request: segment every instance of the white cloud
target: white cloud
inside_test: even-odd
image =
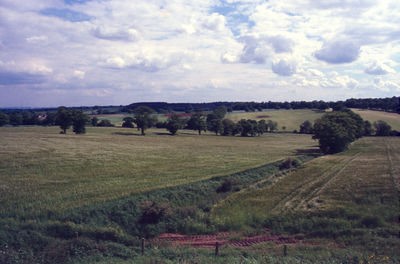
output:
[[[315,52],[315,57],[320,60],[324,61],[328,63],[335,64],[350,63],[354,61],[359,57],[360,53],[360,46],[353,41],[345,40],[335,40],[333,41],[324,43],[323,47],[319,50]]]
[[[390,67],[387,65],[376,62],[374,62],[368,66],[365,70],[365,73],[372,75],[384,75],[390,73],[395,73],[395,70]]]
[[[283,76],[290,76],[296,73],[296,68],[297,66],[295,61],[290,61],[285,59],[281,59],[272,63],[272,71],[277,74]]]

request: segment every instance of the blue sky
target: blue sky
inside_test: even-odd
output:
[[[28,1],[16,0],[1,0],[0,5],[0,107],[25,107],[93,105],[121,105],[143,101],[190,102],[231,101],[341,100],[349,98],[384,97],[399,96],[400,89],[400,2],[396,0],[365,1],[339,0],[314,1],[310,0],[242,0],[163,1],[159,0],[138,1],[132,0],[41,0]]]

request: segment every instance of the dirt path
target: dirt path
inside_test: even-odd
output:
[[[269,242],[273,242],[277,244],[294,244],[299,243],[303,240],[299,237],[297,237],[290,235],[270,235],[267,228],[264,233],[260,235],[244,237],[241,237],[240,233],[229,232],[225,232],[212,235],[199,235],[189,236],[177,234],[170,233],[166,233],[162,234],[151,242],[158,243],[167,243],[173,246],[189,246],[207,248],[215,248],[217,241],[219,246],[228,245],[232,247],[247,247],[261,243]]]

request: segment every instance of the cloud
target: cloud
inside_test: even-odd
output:
[[[272,71],[277,74],[283,76],[290,76],[296,73],[296,63],[293,61],[289,61],[285,59],[281,59],[272,63]]]
[[[328,42],[324,43],[323,47],[319,50],[315,52],[315,57],[320,60],[333,64],[338,64],[349,63],[355,61],[359,57],[360,53],[360,46],[355,43],[351,41],[345,40],[334,40],[336,41]]]
[[[46,80],[45,79],[43,75],[25,73],[5,72],[0,72],[0,85],[11,85],[32,84],[37,84],[42,83]]]
[[[253,62],[258,64],[262,64],[266,63],[267,59],[272,55],[272,49],[267,45],[264,43],[266,42],[261,39],[260,39],[250,36],[244,38],[244,42],[245,42],[242,52],[239,59],[241,63],[249,63]]]
[[[214,13],[209,16],[208,16],[203,20],[202,25],[203,27],[209,30],[216,31],[220,31],[224,30],[226,22],[226,20],[224,16],[220,14],[216,13]]]
[[[85,72],[84,71],[76,70],[73,72],[73,75],[79,79],[84,79],[85,75]]]
[[[376,62],[375,62],[371,64],[365,69],[365,73],[372,75],[384,75],[390,73],[395,73],[395,70],[388,66],[387,65]]]
[[[278,53],[292,52],[293,46],[294,46],[294,42],[290,39],[283,36],[276,35],[278,36],[272,36],[267,38],[267,40],[271,43],[273,47],[275,52]]]
[[[124,41],[129,41],[127,42],[133,41],[137,41],[139,38],[139,33],[137,30],[133,29],[122,29],[115,27],[109,27],[105,26],[107,27],[98,27],[93,31],[93,35],[98,38],[103,39],[109,40]]]

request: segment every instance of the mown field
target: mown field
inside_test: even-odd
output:
[[[400,210],[400,138],[376,138],[370,137],[361,139],[354,143],[348,151],[339,154],[320,157],[302,165],[298,170],[266,185],[247,189],[237,193],[218,203],[212,210],[212,216],[215,221],[222,222],[230,222],[235,225],[245,225],[251,223],[254,219],[280,231],[306,233],[317,236],[337,237],[343,239],[342,244],[356,245],[368,250],[393,256],[398,256],[400,245],[398,235],[400,231],[398,220]],[[279,226],[275,221],[279,220]]]
[[[248,138],[236,137],[224,137],[207,134],[199,136],[194,132],[185,131],[176,136],[170,136],[163,130],[151,130],[143,138],[136,129],[108,128],[89,128],[86,135],[67,134],[61,135],[56,127],[45,128],[39,127],[8,127],[0,129],[0,189],[1,215],[22,215],[39,214],[47,210],[62,210],[95,202],[114,199],[136,193],[203,180],[236,172],[263,165],[290,156],[296,155],[296,151],[315,149],[316,142],[308,135],[295,135],[267,134],[261,137]]]
[[[363,119],[368,120],[372,123],[379,120],[382,120],[386,122],[395,130],[400,131],[400,115],[396,113],[391,113],[380,111],[367,110],[359,109],[352,109],[355,113],[359,114]]]

